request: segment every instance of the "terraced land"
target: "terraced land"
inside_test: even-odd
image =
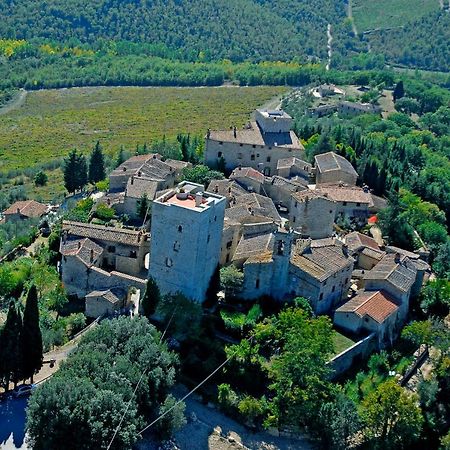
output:
[[[286,87],[231,87],[209,88],[182,88],[98,87],[37,91],[29,92],[24,102],[15,109],[0,116],[0,172],[31,167],[67,154],[73,147],[85,152],[89,152],[98,139],[107,153],[117,152],[121,144],[131,151],[138,144],[149,143],[164,136],[171,140],[179,133],[204,134],[208,128],[227,128],[233,125],[240,126],[248,121],[250,113],[257,107],[286,92]]]

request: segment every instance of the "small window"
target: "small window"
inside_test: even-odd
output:
[[[208,235],[207,239],[207,243],[211,242],[210,241],[210,235]]]
[[[243,144],[241,142],[240,147],[243,147]]]
[[[343,203],[343,206],[347,206],[347,202],[345,200]]]
[[[271,146],[268,147],[270,151],[272,148]]]
[[[319,300],[323,300],[323,293],[321,293],[319,297]]]
[[[226,263],[229,263],[230,259],[230,255],[229,252],[226,256]]]
[[[251,155],[251,160],[254,161],[255,159],[255,155]]]
[[[260,280],[258,279],[256,279],[255,286],[256,289],[259,289],[260,284]]]
[[[324,287],[325,286],[327,285],[327,281],[326,279],[323,283]]]
[[[182,225],[179,225],[178,227],[178,231],[180,234],[183,230],[183,229]]]
[[[228,241],[226,245],[226,248],[229,249],[232,247],[232,241]]]
[[[219,142],[219,145],[223,145],[223,142]]]
[[[214,219],[215,223],[217,220],[217,216],[215,216]]]
[[[345,284],[347,284],[349,280],[348,279],[347,277],[345,280]]]
[[[252,145],[253,148],[256,148],[256,145]]]
[[[334,212],[331,210],[328,212],[331,214]]]
[[[130,252],[130,258],[137,258],[137,252],[133,250],[131,251]]]
[[[108,246],[108,252],[111,253],[115,253],[116,249],[115,246]]]
[[[361,205],[360,201],[359,203],[358,201],[356,204],[357,207],[360,207]]]
[[[217,155],[219,159],[221,156],[222,158],[222,153],[220,150]]]
[[[260,156],[259,152],[258,154],[257,152],[256,157],[259,158]]]
[[[173,263],[172,259],[167,257],[166,260],[166,266],[168,267],[172,267]]]
[[[335,292],[335,286],[332,287],[332,292]]]
[[[297,200],[295,203],[295,208],[297,208],[298,204]]]
[[[267,163],[271,162],[271,158],[269,155],[266,159],[266,162],[269,162]]]
[[[173,246],[173,250],[177,252],[179,251],[180,247],[180,245],[178,241],[175,241]]]

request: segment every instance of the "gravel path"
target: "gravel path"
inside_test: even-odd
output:
[[[27,93],[28,92],[22,89],[21,89],[17,95],[9,102],[2,107],[0,107],[0,115],[6,114],[18,108],[23,105],[26,99]]]

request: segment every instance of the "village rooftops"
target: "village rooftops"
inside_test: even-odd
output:
[[[145,194],[150,200],[154,199],[157,192],[158,186],[158,182],[150,178],[143,176],[139,177],[135,176],[131,176],[127,183],[126,192],[126,197],[137,198],[141,198]]]
[[[141,231],[137,231],[121,228],[109,227],[78,222],[64,221],[63,224],[63,232],[66,232],[68,237],[72,236],[77,237],[86,237],[93,240],[112,242],[128,245],[136,246],[140,246],[144,240],[148,240],[149,237],[147,233]],[[64,241],[64,233],[63,235],[63,243]]]
[[[333,203],[335,201],[334,200],[324,193],[323,193],[316,189],[317,190],[312,190],[306,189],[308,190],[303,190],[296,192],[293,193],[292,196],[295,200],[296,201],[300,203],[307,202],[317,199],[327,200],[328,201]]]
[[[390,316],[398,311],[398,307],[394,300],[389,295],[389,294],[383,291],[363,291],[337,309],[336,312],[341,313],[354,313],[363,319],[366,315],[378,323],[382,323]]]
[[[146,162],[151,159],[160,159],[162,155],[156,154],[147,154],[143,155],[137,155],[130,158],[125,161],[115,169],[111,173],[112,176],[117,175],[121,175],[124,173],[132,173],[139,170],[144,164]]]
[[[269,218],[278,223],[281,223],[281,218],[273,202],[270,198],[258,194],[252,193],[240,196],[235,199],[235,203],[233,205],[247,208],[248,214],[258,216]]]
[[[14,203],[7,209],[2,213],[5,215],[11,215],[18,214],[25,217],[30,218],[38,218],[46,214],[48,210],[48,206],[33,200],[27,200],[25,201],[18,201]]]
[[[260,183],[263,183],[265,178],[263,174],[257,170],[253,168],[249,167],[239,167],[235,169],[234,169],[229,178],[233,180],[234,179],[244,178],[249,178]]]
[[[358,251],[366,247],[371,249],[382,253],[380,248],[374,239],[361,233],[355,231],[350,233],[345,236],[345,242],[350,250],[354,252]]]
[[[265,233],[265,234],[246,236],[242,236],[236,249],[233,259],[233,261],[246,260],[251,257],[256,256],[263,254],[272,253],[274,236],[273,233]]]
[[[91,298],[99,297],[103,298],[109,302],[114,305],[120,303],[126,295],[126,293],[123,289],[119,288],[112,288],[105,290],[99,290],[93,291],[86,295],[86,299]]]
[[[399,254],[387,254],[382,259],[374,268],[369,271],[365,271],[364,280],[368,281],[373,280],[385,280],[396,288],[404,292],[408,292],[414,284],[416,278],[417,270],[410,259]]]
[[[263,133],[262,131],[256,122],[251,122],[248,127],[242,129],[218,130],[216,131],[212,130],[208,132],[207,139],[222,142],[239,143],[237,144],[250,145],[288,148],[295,150],[304,150],[303,146],[293,131],[290,131],[282,133],[275,133],[269,132]]]
[[[277,164],[277,168],[278,170],[288,168],[297,167],[302,170],[309,172],[313,171],[312,170],[312,165],[296,157],[291,157],[287,158],[283,158],[278,160]]]
[[[185,208],[197,212],[201,212],[208,208],[212,205],[226,200],[223,196],[204,191],[204,186],[199,184],[184,181],[180,183],[176,189],[172,189],[155,200],[156,203],[168,206],[173,206]]]
[[[64,256],[74,256],[81,260],[85,265],[89,266],[95,263],[99,256],[101,256],[103,252],[103,248],[88,238],[84,238],[82,239],[77,239],[61,240],[60,252]]]
[[[225,179],[223,180],[212,180],[208,186],[207,191],[229,198],[236,197],[240,195],[244,195],[248,193],[248,192],[234,180]]]
[[[342,203],[346,202],[366,204],[370,207],[373,206],[373,201],[371,193],[366,189],[361,188],[354,186],[350,186],[342,184],[326,184],[322,185],[318,185],[315,190],[317,192],[329,197],[332,200]]]
[[[351,175],[357,179],[358,175],[356,171],[348,160],[341,156],[333,152],[329,152],[321,154],[315,156],[315,164],[318,171],[322,173],[326,172],[335,171],[341,171]]]
[[[346,268],[351,268],[355,260],[346,254],[343,246],[328,239],[324,239],[317,242],[309,240],[305,241],[299,240],[295,246],[291,256],[291,264],[321,282],[326,280],[338,272]]]

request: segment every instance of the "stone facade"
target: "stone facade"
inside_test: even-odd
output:
[[[152,239],[149,275],[155,279],[162,293],[174,293],[178,291],[195,301],[203,302],[212,275],[218,265],[222,239],[222,233],[226,201],[224,197],[204,191],[204,186],[193,183],[183,182],[178,185],[178,189],[170,191],[154,201],[152,209]]]
[[[127,292],[121,289],[113,289],[115,288],[101,291],[93,291],[86,296],[85,305],[85,313],[87,317],[95,318],[103,316],[109,316],[117,312],[126,305]]]
[[[341,182],[353,186],[357,184],[358,174],[349,161],[333,152],[328,152],[326,153],[315,156],[316,180],[316,184],[336,184]]]
[[[289,216],[289,225],[295,230],[299,232],[302,236],[314,239],[319,239],[331,236],[333,232],[333,226],[336,214],[336,203],[326,196],[311,190],[307,190],[292,194],[290,199]]]
[[[293,120],[289,116],[281,111],[258,111],[256,115],[256,122],[252,122],[243,129],[232,128],[226,131],[208,131],[206,138],[205,162],[208,166],[216,168],[220,160],[224,159],[227,170],[233,170],[237,167],[251,167],[258,170],[266,176],[276,174],[278,160],[293,156],[303,160],[304,154],[304,148],[293,131],[289,131]]]

